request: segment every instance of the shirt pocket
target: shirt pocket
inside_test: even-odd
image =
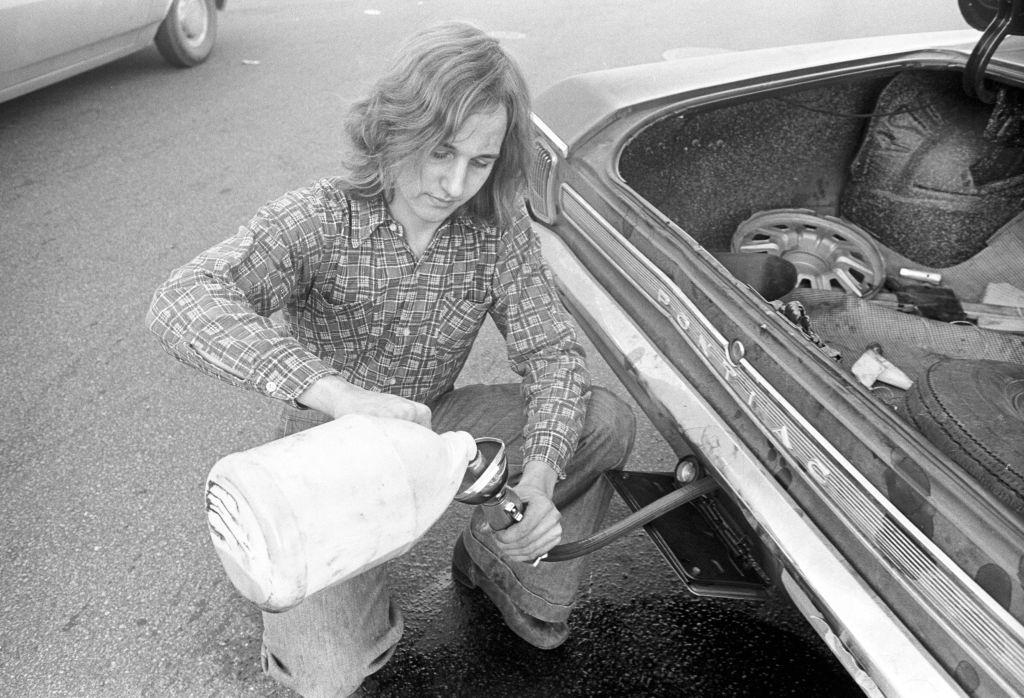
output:
[[[491,300],[486,292],[470,289],[461,294],[442,295],[438,302],[434,323],[436,330],[431,335],[437,351],[443,354],[461,354],[468,351],[477,335],[487,312],[491,305]]]
[[[324,349],[333,351],[344,362],[345,353],[365,351],[372,343],[373,338],[380,332],[374,328],[375,315],[374,311],[375,301],[374,295],[367,289],[353,289],[334,294],[334,298],[330,300],[314,287],[308,295],[308,305],[312,314],[311,323],[316,340]]]

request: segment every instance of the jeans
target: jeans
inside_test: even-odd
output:
[[[403,632],[402,613],[389,594],[387,563],[313,594],[296,607],[282,613],[263,613],[262,667],[269,676],[305,696],[346,696],[356,691],[365,677],[377,671],[390,659]],[[595,533],[607,511],[612,488],[601,476],[605,470],[623,468],[631,449],[636,424],[630,408],[606,389],[593,388],[587,416],[575,454],[566,468],[567,477],[556,484],[553,501],[562,515],[563,543],[580,539]],[[478,506],[463,537],[469,557],[523,612],[550,623],[566,620],[575,601],[586,558],[536,565],[511,561],[500,554]],[[522,432],[525,421],[525,408],[518,384],[468,386],[450,392],[431,405],[433,429],[438,432],[464,430],[475,436],[500,438],[506,443],[511,480],[515,482],[522,469]],[[285,407],[278,438],[328,421],[322,413]]]

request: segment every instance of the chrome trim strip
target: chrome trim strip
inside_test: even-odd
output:
[[[855,658],[864,672],[854,677],[869,695],[913,696],[926,695],[932,697],[963,695],[949,676],[849,566],[835,548],[803,514],[778,482],[764,469],[726,423],[676,369],[664,360],[657,349],[600,285],[593,280],[572,253],[553,232],[535,223],[546,262],[558,278],[559,285],[594,325],[613,329],[607,333],[613,348],[662,411],[671,417],[686,437],[699,448],[787,562],[791,583],[797,584],[831,617],[840,620],[842,627],[829,629],[822,637],[834,653],[838,649],[828,638],[842,637],[848,657],[839,657],[850,671],[850,657]],[[818,632],[823,634],[822,622],[811,622]],[[877,687],[871,692],[872,680]]]
[[[558,151],[558,155],[564,160],[568,154],[568,146],[537,114],[531,112],[531,119],[534,125],[543,135]]]
[[[1024,628],[973,581],[944,552],[914,526],[744,358],[735,365],[728,357],[728,341],[662,271],[637,253],[623,236],[573,189],[562,184],[562,208],[568,221],[582,232],[602,237],[604,256],[682,330],[680,334],[768,439],[774,443],[784,458],[805,475],[808,483],[830,502],[867,547],[888,558],[893,575],[911,594],[937,611],[933,617],[953,635],[971,639],[960,644],[980,664],[990,668],[992,674],[1024,685]],[[974,646],[985,648],[985,655],[976,653]]]

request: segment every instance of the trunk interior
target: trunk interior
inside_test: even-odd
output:
[[[796,276],[790,292],[770,300],[788,316],[805,311],[813,340],[905,421],[923,433],[1014,510],[1024,513],[1024,214],[1024,92],[1000,86],[996,104],[985,104],[964,94],[959,71],[915,69],[816,86],[799,91],[776,92],[673,114],[650,124],[627,145],[618,164],[623,181],[712,253],[766,254],[789,261]]]

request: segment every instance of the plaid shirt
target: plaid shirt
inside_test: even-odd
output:
[[[148,316],[149,327],[178,360],[220,378],[290,403],[319,378],[336,373],[355,385],[427,403],[452,389],[487,313],[506,340],[511,367],[521,378],[528,412],[523,462],[536,459],[550,464],[561,477],[578,438],[590,384],[581,347],[556,295],[524,209],[510,230],[502,231],[458,215],[440,228],[419,261],[415,259],[381,198],[368,201],[346,197],[336,179],[325,179],[269,203],[233,237],[217,245],[179,269],[156,291]],[[287,328],[272,321],[269,315],[282,308]]]

